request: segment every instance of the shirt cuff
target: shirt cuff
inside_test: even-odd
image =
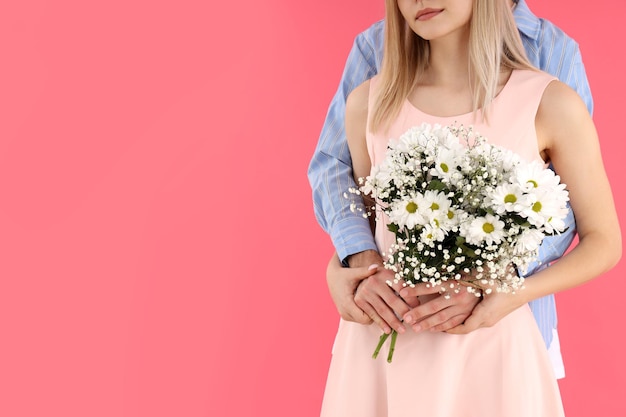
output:
[[[331,237],[339,258],[344,266],[348,266],[346,260],[349,256],[367,250],[373,250],[378,251],[375,241],[370,228],[369,220],[362,217],[354,217],[344,219],[335,224],[331,233]]]

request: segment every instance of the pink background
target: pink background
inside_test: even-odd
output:
[[[2,2],[0,12],[0,416],[32,416],[318,416],[338,316],[325,287],[324,270],[332,247],[314,219],[306,170],[354,35],[382,16],[382,1],[328,0],[307,3],[288,1],[141,1],[28,0]],[[562,343],[568,376],[561,384],[568,417],[626,415],[624,400],[626,367],[622,338],[625,285],[623,261],[615,270],[587,286],[558,295]],[[622,223],[626,225],[623,151],[624,53],[626,5],[617,1],[530,0],[534,12],[550,18],[580,42],[596,104],[595,116]]]

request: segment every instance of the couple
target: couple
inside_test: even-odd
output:
[[[328,287],[342,317],[334,348],[322,410],[322,416],[427,416],[557,416],[563,413],[555,377],[563,376],[557,338],[554,293],[579,285],[609,270],[621,256],[621,239],[612,197],[601,158],[597,136],[590,116],[592,102],[577,44],[550,23],[534,17],[523,0],[514,4],[509,0],[386,0],[386,18],[358,36],[348,59],[340,88],[331,104],[325,126],[309,170],[318,221],[331,236],[338,253],[329,263]],[[422,122],[470,124],[492,141],[532,158],[552,164],[568,187],[576,222],[570,210],[567,232],[543,241],[539,262],[531,267],[525,289],[514,294],[491,294],[479,299],[463,290],[449,297],[437,296],[439,288],[388,288],[391,272],[374,265],[382,265],[381,232],[374,237],[368,221],[350,212],[349,204],[342,196],[358,177],[368,176],[372,161],[384,157],[387,140]],[[370,358],[381,332],[395,330],[401,334],[393,363]],[[567,256],[563,255],[578,228],[579,244]],[[418,303],[418,298],[430,295],[429,301]],[[381,114],[380,105],[392,110]],[[382,90],[387,98],[377,100]]]

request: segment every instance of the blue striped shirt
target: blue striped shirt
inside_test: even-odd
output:
[[[345,104],[347,97],[353,89],[378,73],[382,61],[384,28],[384,21],[379,21],[356,37],[346,63],[339,87],[330,105],[319,141],[309,167],[308,174],[313,193],[315,215],[322,228],[329,233],[341,260],[348,256],[369,249],[377,250],[367,219],[350,211],[349,201],[342,196],[351,187],[355,186],[352,174],[351,160],[344,130]],[[578,92],[591,113],[593,109],[593,102],[578,44],[552,23],[537,17],[530,11],[524,0],[520,0],[514,10],[514,15],[528,58],[533,65],[555,76]],[[541,246],[538,260],[528,271],[529,275],[562,256],[571,243],[575,235],[575,221],[571,209],[566,222],[568,230],[560,235],[546,238]],[[552,329],[556,329],[556,312],[554,296],[550,295],[529,303],[548,347],[552,339]]]

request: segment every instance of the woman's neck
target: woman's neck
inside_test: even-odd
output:
[[[469,78],[469,64],[468,41],[464,39],[454,39],[446,38],[430,42],[430,51],[429,64],[423,77],[428,84],[435,85],[467,85]]]

